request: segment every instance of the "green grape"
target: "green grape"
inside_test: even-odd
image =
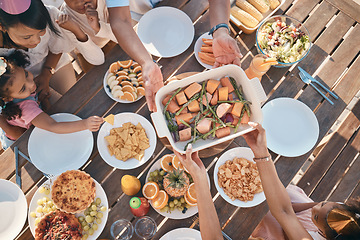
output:
[[[46,189],[44,188],[46,187],[41,186],[43,187],[40,187],[38,191],[40,192],[38,193],[44,193]]]
[[[89,225],[87,225],[83,227],[84,232],[85,231],[89,231],[90,228]]]
[[[178,201],[176,198],[174,201],[173,201],[176,206],[178,202]]]
[[[85,233],[82,237],[82,240],[86,240],[88,237],[87,233],[86,235]]]
[[[98,225],[94,223],[92,226],[92,228],[95,232],[98,228]]]
[[[44,207],[43,210],[44,214],[45,213],[51,212],[50,211],[48,207]]]
[[[103,212],[107,210],[108,209],[104,206],[103,206],[99,209]]]
[[[48,195],[50,194],[50,189],[45,189],[45,194]]]
[[[163,170],[161,170],[160,173],[161,176],[164,176],[165,175],[165,171]]]
[[[81,222],[82,227],[83,227],[87,226],[87,222],[86,221],[82,221],[84,222]]]
[[[181,203],[185,203],[185,200],[183,196],[180,200]]]
[[[158,176],[158,172],[156,171],[153,172],[153,177],[157,177]]]
[[[46,202],[50,200],[48,197],[44,197],[43,200],[43,202]]]
[[[96,205],[92,205],[91,208],[92,211],[96,211],[97,210],[97,206]]]
[[[85,221],[88,223],[94,222],[92,221],[94,220],[92,216],[88,215],[85,217]]]
[[[92,216],[96,216],[97,215],[97,211],[91,211],[90,214]]]
[[[84,215],[89,215],[90,212],[87,208],[84,212]]]
[[[174,211],[175,207],[170,207],[170,212],[173,211]]]
[[[30,215],[31,217],[36,218],[36,213],[35,212],[31,212]]]
[[[57,209],[55,205],[54,204],[51,208],[53,212],[54,211]]]
[[[90,234],[88,235],[93,235],[94,233],[94,229],[92,228],[90,228],[88,232]]]
[[[175,205],[179,207],[183,204],[180,202],[180,201]]]
[[[173,208],[175,206],[174,202],[170,202],[169,205],[170,208]]]
[[[166,206],[163,208],[165,212],[169,211],[169,207],[167,206]]]
[[[177,208],[180,210],[181,211],[185,210],[184,209],[184,207],[181,206]]]
[[[99,205],[101,204],[101,199],[99,198],[96,199],[96,204]]]
[[[149,176],[148,181],[153,181],[153,179],[154,178],[150,177]]]
[[[96,221],[97,224],[101,224],[102,220],[99,218],[97,218]]]
[[[98,218],[102,218],[103,217],[103,213],[102,212],[98,212],[97,215]]]
[[[150,177],[154,177],[154,172],[150,172]]]
[[[38,205],[43,205],[44,202],[43,199],[38,199],[37,202]]]
[[[85,220],[86,219],[82,216],[81,215],[78,219],[80,222],[84,222]]]
[[[43,212],[43,208],[40,206],[39,205],[36,209],[36,212],[41,213]]]

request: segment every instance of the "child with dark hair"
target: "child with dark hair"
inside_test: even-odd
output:
[[[101,117],[93,116],[87,119],[71,122],[57,122],[41,110],[37,101],[36,88],[32,74],[23,68],[29,64],[28,58],[23,52],[16,50],[14,52],[7,56],[0,57],[0,105],[2,109],[1,115],[0,126],[7,137],[7,141],[2,143],[5,148],[9,146],[10,140],[16,140],[21,134],[24,131],[33,125],[42,129],[56,133],[70,133],[88,129],[92,131],[97,131],[104,120]],[[2,140],[6,139],[3,135]],[[3,121],[6,120],[7,124]]]
[[[95,65],[103,64],[104,60],[104,56],[101,50],[82,30],[68,15],[64,14],[54,7],[44,5],[41,0],[2,0],[0,7],[0,54],[8,54],[14,49],[19,49],[25,52],[29,57],[30,63],[26,69],[35,75],[35,81],[38,86],[39,98],[41,101],[48,98],[50,94],[50,90],[49,85],[53,88],[51,102],[54,102],[72,86],[76,81],[75,74],[68,55],[63,53],[68,53],[76,48],[84,55],[85,59]]]

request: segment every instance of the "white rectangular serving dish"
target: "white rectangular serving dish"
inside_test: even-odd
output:
[[[246,34],[250,34],[256,30],[260,25],[263,21],[265,21],[270,17],[276,12],[277,12],[280,7],[285,3],[285,0],[278,0],[280,1],[280,5],[273,10],[272,11],[270,10],[265,13],[263,13],[261,14],[265,17],[259,22],[259,24],[253,28],[248,27],[243,24],[236,18],[230,14],[230,20]],[[236,6],[236,5],[237,4],[233,5]]]
[[[167,122],[163,113],[163,108],[162,101],[165,96],[176,90],[180,87],[185,87],[194,82],[202,82],[208,79],[219,79],[225,76],[229,76],[234,78],[239,86],[242,86],[245,99],[246,99],[252,103],[250,106],[251,112],[251,116],[250,121],[262,123],[263,119],[263,116],[261,108],[261,104],[266,101],[267,97],[258,78],[248,79],[245,73],[241,67],[234,65],[228,65],[196,74],[178,81],[173,81],[159,90],[156,95],[155,100],[157,111],[151,114],[152,120],[159,138],[167,137],[173,149],[181,153],[185,153],[184,148],[188,141],[180,142],[175,142],[167,126]],[[253,130],[248,124],[240,124],[238,130],[235,134],[233,129],[231,129],[231,135],[218,139],[208,139],[204,140],[200,139],[193,144],[193,151],[199,151],[235,138]]]

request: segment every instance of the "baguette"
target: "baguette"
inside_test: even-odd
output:
[[[235,6],[231,8],[231,14],[236,18],[242,23],[246,26],[252,28],[256,27],[259,22],[259,21],[248,13],[243,10],[242,10],[236,6]]]
[[[268,3],[263,0],[249,0],[247,1],[251,4],[258,10],[262,13],[264,13],[268,11],[269,11],[269,7]]]
[[[243,0],[237,0],[236,2],[236,6],[237,6],[241,9],[248,13],[259,21],[261,21],[263,19],[263,15],[252,5],[248,2]],[[274,0],[276,1],[278,0]]]
[[[279,6],[280,4],[279,0],[269,0],[270,5],[270,9],[272,10]]]

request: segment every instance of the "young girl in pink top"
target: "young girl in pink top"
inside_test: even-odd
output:
[[[32,125],[51,132],[58,133],[70,133],[88,129],[92,131],[97,131],[104,120],[97,116],[92,116],[87,119],[71,122],[57,122],[48,115],[42,111],[37,101],[36,88],[32,74],[24,69],[29,63],[28,57],[21,51],[16,50],[7,56],[0,57],[0,105],[2,109],[0,117],[0,127],[3,131],[8,139],[15,140],[27,129]]]

